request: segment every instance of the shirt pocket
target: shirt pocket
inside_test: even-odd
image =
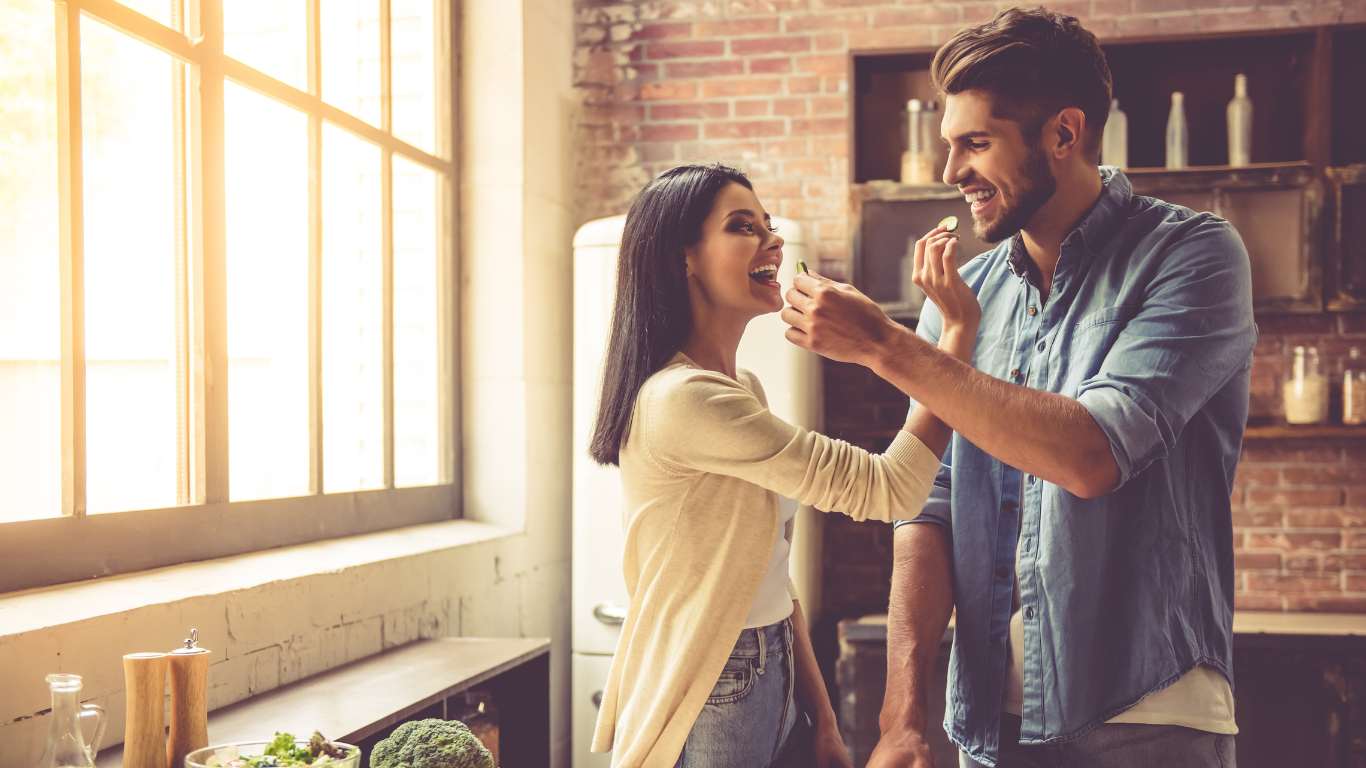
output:
[[[706,703],[712,705],[731,703],[739,700],[749,693],[753,686],[756,673],[754,667],[755,659],[748,657],[734,657],[728,659]]]
[[[1051,366],[1057,377],[1053,391],[1071,397],[1076,397],[1081,384],[1097,375],[1101,370],[1107,355],[1128,323],[1138,311],[1137,306],[1119,305],[1104,308],[1084,315],[1072,325]]]

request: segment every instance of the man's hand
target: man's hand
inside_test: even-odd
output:
[[[958,271],[956,256],[958,237],[940,226],[916,242],[914,249],[914,261],[913,282],[921,288],[943,317],[945,332],[962,332],[975,337],[982,314],[976,294],[964,282]]]
[[[884,314],[873,301],[851,286],[835,282],[814,273],[797,274],[792,288],[787,291],[786,298],[790,306],[782,310],[781,317],[790,327],[785,335],[792,343],[837,361],[869,365],[899,327]]]
[[[883,734],[865,768],[936,768],[935,758],[926,740],[919,734],[907,732],[894,734]]]

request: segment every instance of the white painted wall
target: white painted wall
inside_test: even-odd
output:
[[[209,706],[215,708],[423,636],[536,636],[552,638],[552,766],[568,766],[571,395],[572,126],[574,117],[572,4],[564,0],[482,0],[460,4],[460,95],[456,131],[461,153],[460,218],[464,520],[309,545],[0,597],[0,768],[31,768],[41,753],[48,726],[45,674],[62,671],[86,676],[85,696],[110,711],[107,745],[123,741],[123,653],[172,648],[192,625],[214,655]]]

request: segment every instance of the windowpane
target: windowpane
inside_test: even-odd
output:
[[[308,283],[307,117],[300,113],[229,82],[225,87],[228,296],[229,497],[232,501],[307,494],[309,460],[307,331]]]
[[[383,327],[381,150],[325,123],[323,133],[322,205],[323,209],[322,290],[323,440],[324,490],[329,493],[383,487],[383,380],[382,375]]]
[[[434,0],[391,0],[391,15],[393,131],[395,136],[419,148],[435,154],[435,86],[436,82]]]
[[[393,158],[394,220],[394,376],[395,481],[398,486],[424,485],[439,482],[438,407],[438,349],[439,293],[437,201],[438,174],[397,156]]]
[[[0,155],[0,260],[0,436],[0,522],[61,515],[60,327],[57,126],[54,11],[51,0],[0,0]]]
[[[223,0],[224,33],[224,53],[239,61],[302,90],[307,88],[306,4],[304,0]]]
[[[381,123],[380,34],[379,7],[377,0],[330,0],[320,8],[322,73],[321,80],[322,97],[328,102],[377,126]]]
[[[90,19],[81,18],[85,289],[87,506],[90,513],[171,506],[176,503],[175,284],[175,227],[172,71],[180,65],[165,54]]]

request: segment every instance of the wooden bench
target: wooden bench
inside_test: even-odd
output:
[[[447,699],[478,685],[489,690],[499,713],[500,768],[542,768],[550,764],[549,709],[549,639],[440,638],[414,642],[313,676],[211,712],[208,719],[209,744],[270,740],[276,730],[305,737],[316,729],[331,739],[361,746],[367,759],[373,746],[403,722],[434,717],[447,719]],[[97,768],[122,768],[122,746],[100,751]]]

